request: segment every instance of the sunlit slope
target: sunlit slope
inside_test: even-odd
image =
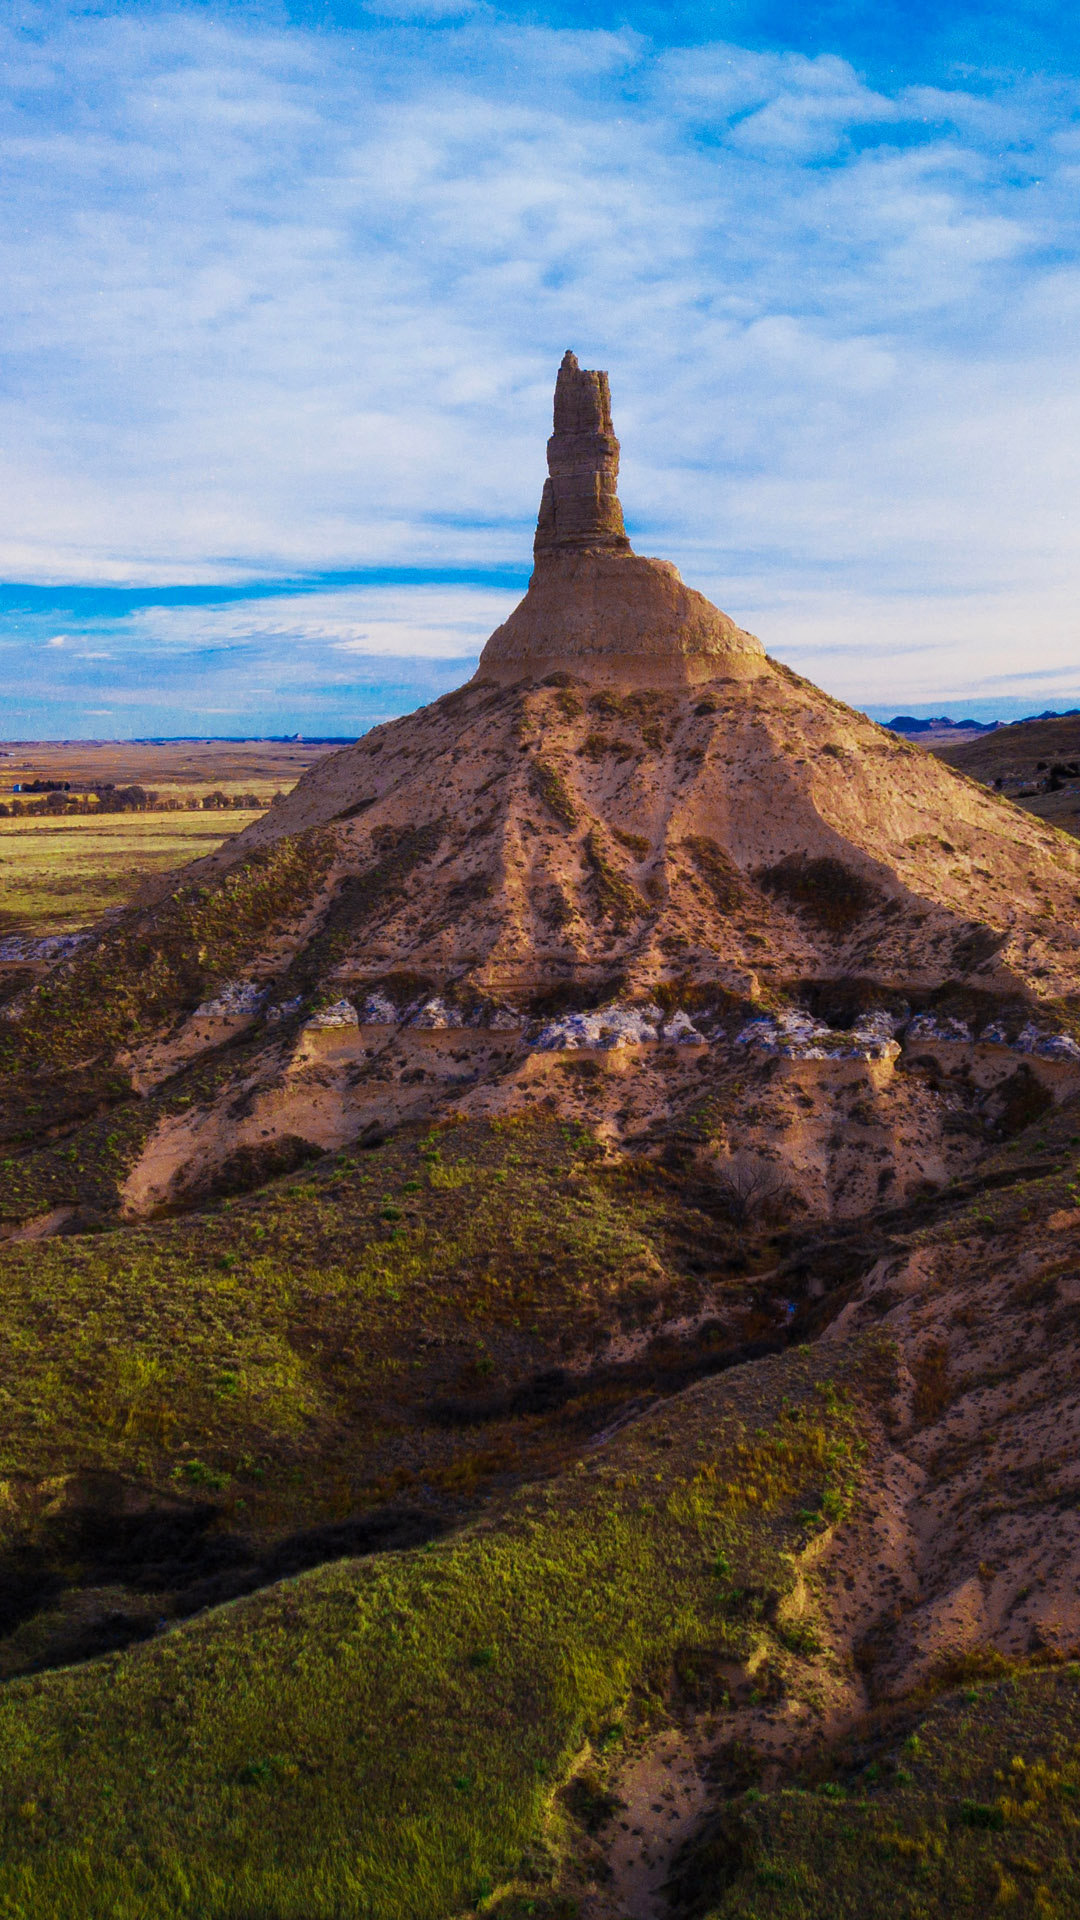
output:
[[[12,1684],[0,1697],[0,1803],[5,1811],[0,1893],[25,1920],[76,1910],[88,1920],[274,1914],[276,1920],[325,1920],[348,1911],[411,1920],[455,1912],[515,1882],[543,1881],[573,1838],[552,1813],[552,1792],[584,1739],[604,1750],[631,1731],[625,1715],[667,1692],[675,1667],[767,1657],[780,1664],[814,1715],[851,1685],[800,1653],[798,1560],[857,1497],[865,1420],[859,1401],[887,1384],[888,1360],[872,1351],[820,1365],[805,1356],[763,1365],[729,1383],[708,1383],[636,1422],[567,1478],[522,1495],[501,1517],[415,1554],[340,1563],[209,1615],[158,1642],[82,1668]]]
[[[266,862],[290,878],[246,936],[241,918],[226,941],[183,935],[169,900],[105,939],[107,976],[118,994],[141,965],[128,948],[191,942],[178,977],[155,999],[135,981],[128,1044],[209,992],[228,968],[281,984],[349,988],[398,970],[511,995],[557,978],[622,979],[643,990],[680,972],[741,988],[856,971],[903,985],[969,977],[988,987],[1018,986],[1042,999],[1075,991],[1079,856],[1071,841],[772,667],[756,680],[689,696],[661,693],[618,696],[567,687],[462,691],[322,761],[289,797],[196,871],[207,917],[222,886],[239,906]],[[57,992],[58,1012],[76,991],[92,955]]]

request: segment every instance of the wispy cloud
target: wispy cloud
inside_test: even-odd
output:
[[[430,586],[343,588],[333,592],[251,598],[223,607],[151,607],[130,615],[131,646],[141,651],[153,648],[164,654],[276,648],[286,643],[319,654],[400,656],[419,661],[476,658],[489,633],[509,614],[519,595],[477,587]]]
[[[962,85],[872,86],[835,52],[658,47],[638,33],[521,25],[466,6],[373,0],[350,31],[301,30],[193,10],[44,11],[2,31],[0,323],[7,358],[0,393],[1,570],[11,579],[175,582],[246,579],[341,567],[524,562],[540,483],[554,365],[566,344],[611,371],[624,450],[624,501],[639,548],[665,553],[768,642],[851,699],[868,698],[890,672],[898,700],[1010,669],[1020,635],[1033,672],[1074,657],[1080,497],[1080,244],[1076,238],[1077,88],[1069,81],[971,74]],[[474,644],[419,599],[390,611],[307,597],[303,606],[200,615],[210,684],[221,658],[283,662],[299,641],[346,665],[351,654],[445,661]],[[131,615],[117,630],[153,677],[170,648]]]
[[[53,733],[79,735],[85,719],[113,711],[124,734],[184,733],[207,730],[258,734],[296,731],[349,735],[444,692],[471,674],[487,634],[505,618],[519,596],[512,590],[452,584],[357,588],[236,599],[224,604],[136,606],[129,611],[87,609],[73,621],[62,650],[48,632],[54,617],[45,606],[0,618],[0,669],[5,689],[5,731],[26,738]],[[228,727],[211,726],[211,716],[229,717]],[[96,646],[104,632],[111,644]]]

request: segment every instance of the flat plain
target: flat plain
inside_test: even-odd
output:
[[[9,742],[0,747],[0,804],[30,804],[41,797],[13,791],[33,781],[70,781],[76,795],[97,785],[138,786],[158,794],[171,810],[69,815],[26,814],[0,819],[0,935],[71,933],[130,900],[143,880],[207,856],[260,815],[278,793],[289,793],[302,773],[330,749],[321,743],[242,741],[127,742]],[[212,793],[230,802],[229,809],[203,804]],[[253,797],[257,806],[237,808],[236,797]]]
[[[166,741],[9,741],[0,743],[0,799],[5,799],[14,784],[32,780],[67,780],[86,787],[111,782],[119,786],[134,783],[162,791],[222,788],[224,792],[245,791],[253,784],[270,792],[290,789],[311,764],[330,751],[335,743],[295,741],[206,739]]]
[[[176,868],[215,851],[229,837],[258,818],[261,810],[209,811],[194,809],[167,813],[135,812],[95,817],[36,817],[0,820],[0,933],[54,934],[75,931],[111,909],[127,903],[144,877]]]

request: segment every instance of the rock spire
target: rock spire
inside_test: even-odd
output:
[[[535,540],[535,566],[526,596],[484,647],[476,677],[480,681],[509,683],[539,680],[554,671],[613,686],[690,687],[717,677],[753,678],[764,669],[763,646],[699,593],[685,586],[673,564],[635,554],[625,533],[617,489],[619,444],[613,432],[607,373],[581,369],[573,352],[565,353],[555,388],[554,431],[548,443],[549,477],[545,484]]]
[[[547,443],[549,478],[545,481],[534,545],[536,558],[552,551],[594,548],[630,552],[617,491],[620,448],[612,427],[609,384],[607,372],[581,369],[574,353],[567,350],[560,366],[555,387],[553,432]]]

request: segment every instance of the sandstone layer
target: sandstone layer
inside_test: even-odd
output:
[[[720,677],[753,678],[764,667],[764,647],[699,593],[685,585],[674,565],[628,552],[586,547],[554,550],[539,557],[526,597],[484,647],[476,677],[477,683],[514,683],[568,670],[585,680],[623,689],[642,687],[692,687]]]
[[[575,355],[568,350],[560,367],[555,388],[553,432],[547,447],[549,474],[544,486],[534,545],[535,554],[584,548],[630,551],[617,490],[620,448],[613,430],[607,373],[580,369]]]

